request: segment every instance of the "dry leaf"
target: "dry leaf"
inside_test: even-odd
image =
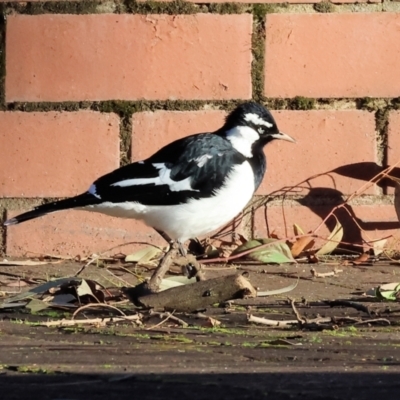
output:
[[[210,317],[209,316],[207,321],[209,326],[214,327],[219,327],[221,325],[221,321],[218,320],[214,318]]]
[[[369,254],[367,253],[362,253],[357,259],[353,260],[352,261],[353,264],[357,265],[362,264],[369,260]]]
[[[272,232],[271,232],[269,236],[270,238],[279,240],[280,239],[279,235],[275,232],[275,230]]]
[[[147,247],[142,249],[132,254],[126,256],[125,261],[126,262],[135,262],[138,264],[145,264],[163,252],[161,250],[153,246],[149,246]]]
[[[304,235],[304,231],[302,229],[299,225],[295,223],[293,226],[294,235],[297,236]]]
[[[291,249],[292,256],[295,258],[298,257],[301,253],[312,248],[315,243],[315,241],[312,237],[308,236],[307,236],[299,238],[292,246]]]
[[[289,286],[279,289],[267,291],[257,291],[257,297],[263,297],[267,296],[276,295],[288,292],[293,290],[297,287],[299,280],[299,278],[295,283]]]
[[[335,250],[337,246],[338,246],[343,237],[343,228],[339,221],[338,221],[336,217],[336,225],[335,227],[329,236],[326,243],[321,247],[321,249],[316,252],[316,255],[323,255],[328,254]]]
[[[386,243],[387,243],[387,239],[383,239],[373,242],[373,251],[375,256],[381,255],[380,254],[384,251]]]

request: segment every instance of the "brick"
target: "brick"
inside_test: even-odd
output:
[[[335,4],[346,3],[381,3],[381,0],[362,0],[358,1],[354,0],[335,0]],[[226,3],[226,0],[212,0],[214,1],[206,0],[188,0],[186,1],[198,4],[207,3],[207,4],[212,3]],[[284,3],[292,3],[297,4],[301,3],[305,4],[314,3],[319,3],[325,0],[290,0]],[[282,3],[282,0],[252,0],[251,3],[253,4],[262,3],[267,4],[278,3]],[[236,0],[231,3],[244,3],[248,4],[248,0]],[[145,2],[149,0],[137,0],[140,2]],[[173,0],[160,0],[162,2],[171,1]],[[38,1],[40,0],[33,0]],[[46,0],[49,1],[51,0]]]
[[[346,3],[380,3],[383,1],[379,0],[335,0],[335,4]],[[198,4],[207,3],[207,4],[212,3],[226,3],[226,0],[213,0],[211,3],[210,0],[188,0],[186,1]],[[285,3],[293,3],[297,4],[302,3],[306,4],[309,3],[319,3],[325,0],[289,0]],[[267,4],[272,3],[282,3],[282,0],[252,0],[252,3],[263,3]],[[236,0],[231,3],[248,3],[248,0]],[[30,0],[30,2],[49,2],[54,0]],[[0,0],[0,3],[5,2],[20,2],[20,0]],[[160,2],[173,1],[171,0],[158,0]],[[145,2],[149,0],[137,0],[140,2]],[[72,0],[60,0],[63,1],[74,1]]]
[[[119,166],[119,118],[114,114],[104,114],[88,111],[78,112],[34,112],[30,113],[18,112],[0,112],[0,124],[2,128],[0,132],[0,197],[47,197],[70,196],[86,190],[97,177],[114,169]]]
[[[72,101],[117,99],[121,100],[154,99],[251,99],[251,50],[252,16],[248,14],[234,15],[201,14],[189,15],[132,15],[124,14],[78,15],[45,14],[36,16],[22,15],[10,15],[7,19],[6,44],[6,101]]]
[[[400,23],[400,13],[328,13],[326,14],[267,14],[266,19],[266,52],[264,93],[269,97],[292,97],[296,96],[317,97],[359,97],[363,96],[384,97],[397,97],[400,91],[400,80],[396,79],[400,66],[400,31],[398,27]]]
[[[134,114],[132,118],[132,160],[141,160],[150,156],[162,147],[175,140],[196,133],[215,131],[223,125],[226,114],[224,111],[212,110],[206,111],[168,111],[142,112]]]
[[[310,186],[305,182],[301,186],[314,191],[325,192],[329,195],[337,192],[347,194],[352,193],[363,185],[365,181],[375,175],[374,167],[376,159],[375,128],[374,114],[365,111],[353,110],[334,111],[330,110],[292,111],[272,111],[280,130],[292,136],[298,141],[295,145],[284,141],[275,141],[266,146],[267,164],[267,173],[257,194],[267,194],[283,188],[297,184],[317,174],[322,174],[339,167],[347,167],[347,173],[361,179],[349,178],[335,173],[322,175],[309,181]],[[369,162],[369,168],[365,168],[362,162]],[[365,193],[375,193],[373,187]],[[298,187],[297,194],[301,194]]]
[[[400,129],[400,111],[390,111],[389,115],[388,134],[387,157],[387,161],[388,165],[393,165],[399,162],[395,170],[390,174],[400,179],[400,139],[399,135]],[[394,189],[391,187],[387,188],[388,193],[394,193]]]
[[[389,166],[390,165],[394,164],[400,160],[400,134],[399,136],[400,128],[400,110],[394,111],[389,111],[388,138],[388,151],[387,156]]]
[[[395,235],[388,242],[388,247],[400,250],[399,229],[398,231],[399,224],[395,210],[393,205],[381,204],[377,203],[370,205],[358,205],[350,207],[349,210],[356,219],[363,231],[360,230],[345,210],[340,210],[335,213],[343,227],[344,231],[343,241],[350,243],[362,244],[362,240],[370,241],[381,239],[390,235]],[[306,232],[313,231],[329,213],[334,206],[313,206],[308,207],[300,205],[298,206],[288,206],[284,207],[284,215],[281,206],[272,206],[265,208],[260,208],[255,211],[254,218],[254,237],[265,237],[274,230],[281,238],[293,236],[293,224],[296,223]],[[334,218],[330,218],[321,228],[318,232],[319,235],[326,238],[333,229],[336,222]],[[318,244],[320,245],[325,242],[318,239]]]
[[[110,249],[115,246],[126,243],[135,242],[146,242],[163,246],[167,243],[151,228],[138,221],[111,217],[96,213],[71,210],[63,212],[51,214],[34,220],[28,221],[20,225],[8,227],[6,238],[6,254],[10,256],[23,256],[29,252],[69,256],[98,254]],[[146,245],[136,243],[110,250],[106,254],[115,254],[119,252],[126,254]],[[19,210],[8,213],[8,217],[12,217],[26,210]]]

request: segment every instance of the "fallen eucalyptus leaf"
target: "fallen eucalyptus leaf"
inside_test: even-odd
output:
[[[376,294],[377,298],[394,301],[398,301],[399,300],[400,292],[400,283],[398,282],[393,282],[395,283],[391,283],[380,285],[376,290]]]
[[[257,297],[262,297],[280,294],[288,292],[293,290],[297,287],[299,280],[298,278],[297,281],[293,284],[289,286],[279,289],[268,291],[257,291]]]
[[[373,242],[373,251],[375,256],[381,255],[380,254],[384,251],[386,243],[387,243],[387,239],[383,239]]]
[[[92,290],[88,283],[87,284],[86,280],[82,279],[82,280],[78,286],[76,288],[77,295],[80,297],[87,295],[94,297],[93,291]]]
[[[357,265],[365,263],[369,260],[369,254],[367,253],[361,253],[359,257],[351,261],[354,265]]]
[[[49,307],[49,303],[47,303],[41,300],[37,299],[33,299],[25,306],[33,313],[35,313],[43,310],[48,308]]]
[[[343,228],[339,221],[336,218],[336,225],[335,227],[329,236],[326,243],[315,253],[318,255],[323,255],[328,254],[334,251],[339,244],[343,237]]]
[[[300,256],[303,251],[309,250],[314,246],[315,242],[313,238],[309,236],[299,238],[292,246],[291,249],[292,256],[295,258],[299,256]]]
[[[52,288],[54,288],[71,281],[81,281],[81,278],[77,277],[69,277],[67,278],[62,278],[47,282],[32,289],[26,292],[21,293],[15,296],[11,297],[6,300],[7,303],[13,302],[21,300],[40,294],[44,293],[48,291]]]
[[[160,286],[160,291],[162,291],[175,287],[189,284],[197,282],[195,277],[191,278],[190,279],[184,276],[173,276],[163,279],[162,280]]]
[[[294,225],[293,223],[293,227],[294,235],[297,236],[304,235],[304,231],[302,229],[299,225],[295,223]]]
[[[145,264],[147,263],[157,256],[161,254],[161,250],[153,246],[148,246],[148,247],[141,249],[138,251],[125,257],[125,262],[133,262],[139,264]]]
[[[259,239],[255,239],[251,240],[244,244],[240,246],[232,252],[232,255],[236,255],[247,250],[257,247],[263,244],[270,244],[269,246],[259,250],[256,250],[246,255],[246,258],[264,263],[271,263],[278,264],[282,263],[295,262],[293,258],[290,250],[286,243],[278,242],[274,239],[268,238],[263,238]]]

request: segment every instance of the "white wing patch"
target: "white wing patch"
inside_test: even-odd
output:
[[[233,128],[226,133],[227,138],[235,149],[246,157],[251,158],[252,156],[252,146],[255,141],[259,140],[260,137],[256,130],[250,127],[246,126],[239,126],[234,128]]]
[[[196,162],[197,166],[200,168],[204,166],[208,160],[212,158],[214,156],[207,154],[205,154],[195,159],[191,160],[192,161]]]
[[[155,163],[152,164],[155,168],[159,170],[159,176],[152,178],[138,178],[128,179],[114,183],[110,186],[128,187],[130,186],[151,184],[160,185],[168,185],[171,191],[175,192],[188,190],[193,191],[198,191],[191,187],[191,181],[190,177],[180,181],[175,181],[170,178],[171,169],[167,168],[164,163]]]
[[[101,199],[101,198],[97,193],[97,189],[95,184],[92,184],[88,190],[88,193],[92,194],[94,196],[99,199]]]
[[[273,126],[273,124],[268,122],[261,118],[256,114],[252,113],[246,113],[244,117],[245,121],[251,122],[256,125],[262,125],[267,127],[268,128],[272,128]]]

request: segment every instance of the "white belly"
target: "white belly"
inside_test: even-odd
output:
[[[118,217],[140,219],[148,225],[164,232],[172,239],[183,242],[188,239],[205,235],[225,225],[241,212],[252,197],[254,190],[254,176],[250,165],[247,161],[235,167],[226,180],[225,185],[209,198],[193,199],[184,204],[163,206],[147,206],[134,202],[115,203],[107,202],[94,206],[86,207],[84,210],[100,212],[109,215]]]

